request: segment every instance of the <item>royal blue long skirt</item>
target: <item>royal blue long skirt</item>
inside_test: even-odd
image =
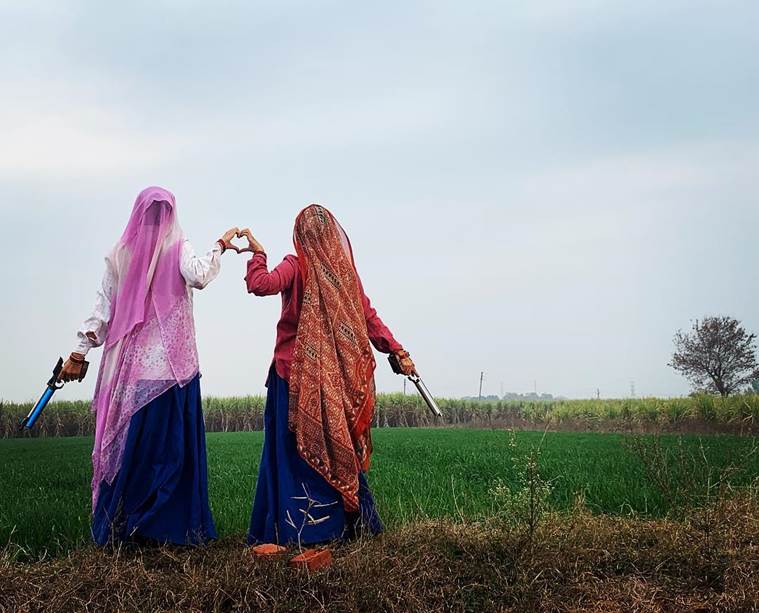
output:
[[[247,543],[313,544],[351,538],[362,532],[372,534],[380,533],[383,528],[364,474],[360,474],[359,511],[355,513],[346,513],[339,493],[300,457],[296,449],[295,435],[288,429],[288,383],[278,375],[272,366],[267,383],[267,399],[264,418],[264,442]]]
[[[102,482],[97,507],[93,515],[92,528],[93,539],[100,545],[129,540],[195,545],[217,537],[208,501],[205,435],[198,375],[184,387],[176,385],[139,410],[131,419],[121,466],[112,485]]]

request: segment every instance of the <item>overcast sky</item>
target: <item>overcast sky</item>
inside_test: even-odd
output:
[[[385,322],[411,353],[435,395],[476,395],[480,371],[485,371],[484,393],[539,391],[574,397],[628,397],[632,380],[638,395],[682,395],[687,384],[667,367],[674,332],[706,314],[730,314],[759,332],[759,281],[756,271],[759,231],[759,2],[650,1],[398,2],[35,2],[0,2],[0,236],[5,261],[0,328],[0,398],[29,401],[39,394],[55,360],[73,349],[76,328],[91,310],[105,255],[124,229],[136,192],[153,183],[175,192],[181,224],[198,251],[205,251],[230,225],[250,226],[275,264],[290,251],[293,217],[306,204],[317,201],[332,210],[351,236],[363,284]],[[280,299],[249,296],[244,289],[245,256],[224,255],[221,276],[194,299],[205,395],[261,393],[272,352]],[[92,371],[84,385],[67,385],[60,398],[85,398],[92,394],[101,350],[91,351]],[[403,386],[378,355],[378,388],[387,392]]]

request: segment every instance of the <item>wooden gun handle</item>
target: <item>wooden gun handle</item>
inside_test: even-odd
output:
[[[394,373],[397,374],[402,375],[404,374],[397,356],[395,353],[391,353],[388,357],[388,360]]]

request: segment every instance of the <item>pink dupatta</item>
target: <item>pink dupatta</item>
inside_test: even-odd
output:
[[[92,456],[93,466],[93,512],[97,503],[100,485],[104,481],[111,484],[119,470],[131,417],[140,409],[176,384],[182,386],[190,382],[199,371],[191,298],[180,268],[180,258],[184,236],[177,220],[173,193],[159,187],[148,187],[138,195],[128,224],[120,240],[106,259],[117,280],[116,290],[111,302],[111,314],[93,404],[96,415],[95,443]]]

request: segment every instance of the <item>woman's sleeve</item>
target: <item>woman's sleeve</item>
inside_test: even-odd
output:
[[[115,274],[108,260],[106,258],[106,269],[101,283],[101,287],[97,290],[95,304],[92,314],[83,322],[77,333],[77,344],[73,351],[85,355],[91,348],[100,346],[104,343],[108,329],[108,324],[111,314],[111,303],[117,282]]]
[[[361,293],[364,313],[366,320],[369,339],[377,350],[383,353],[394,353],[403,349],[402,345],[395,339],[391,332],[383,322],[377,313],[376,309],[373,308],[369,299],[363,289],[360,279],[358,279],[359,288]]]
[[[245,279],[248,292],[260,296],[275,295],[284,291],[291,287],[295,277],[297,262],[296,258],[291,255],[286,256],[282,262],[271,271],[268,270],[266,253],[256,253],[249,261],[247,265],[247,271]]]
[[[203,289],[218,276],[220,270],[221,254],[221,246],[217,243],[203,256],[196,256],[193,248],[189,240],[185,240],[182,246],[180,261],[180,271],[183,277],[189,286],[196,289]]]

